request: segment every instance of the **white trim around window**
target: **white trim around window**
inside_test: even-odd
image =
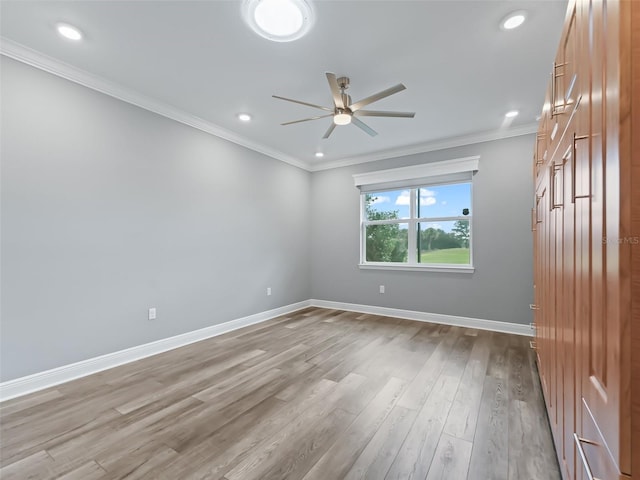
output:
[[[473,174],[478,171],[479,156],[464,158],[353,175],[354,183],[360,190],[360,256],[359,269],[370,269],[439,272],[454,273],[473,273],[473,211],[472,205],[473,189]],[[443,263],[422,263],[418,257],[417,238],[417,226],[422,223],[445,222],[466,222],[468,226],[466,241],[469,257],[469,264]],[[453,217],[429,216],[418,214],[416,206],[420,200],[418,195],[424,187],[445,186],[464,183],[470,186],[469,206],[472,214],[457,215]],[[373,225],[404,225],[407,231],[405,235],[408,242],[405,261],[367,261],[367,227]],[[402,190],[410,192],[408,217],[398,218],[399,217],[368,219],[366,197],[371,193],[394,191]],[[450,246],[441,248],[459,248]],[[398,251],[391,254],[398,255]]]
[[[385,170],[355,174],[353,176],[355,186],[363,192],[389,189],[452,183],[467,182],[471,181],[473,173],[478,172],[480,156],[472,156],[463,158]]]

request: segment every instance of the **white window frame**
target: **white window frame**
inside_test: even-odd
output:
[[[472,273],[476,270],[473,265],[473,205],[470,204],[471,216],[441,217],[416,217],[417,189],[431,186],[470,183],[471,189],[471,203],[473,204],[473,174],[478,171],[479,156],[475,156],[445,161],[353,175],[355,186],[360,189],[360,257],[359,268],[364,269],[397,270],[443,272]],[[417,262],[417,224],[441,221],[455,221],[457,220],[468,220],[470,233],[469,239],[470,263],[462,265],[450,264],[423,264]],[[381,224],[404,224],[408,224],[408,257],[406,263],[394,262],[366,262],[366,226]],[[410,218],[370,221],[366,219],[365,194],[391,190],[410,190]]]

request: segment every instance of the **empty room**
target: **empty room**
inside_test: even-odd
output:
[[[0,479],[419,480],[640,480],[640,0],[0,0]]]

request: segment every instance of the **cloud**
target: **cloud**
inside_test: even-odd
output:
[[[376,204],[383,203],[387,203],[391,201],[390,197],[386,196],[375,196],[373,200],[370,203],[371,205]]]
[[[427,189],[420,189],[420,206],[430,206],[436,204],[437,200],[433,197],[438,193]],[[397,198],[395,204],[398,205],[410,205],[410,191],[405,189]]]
[[[440,203],[443,205],[447,205],[447,201],[445,200]]]
[[[433,205],[437,203],[436,199],[434,197],[436,196],[437,192],[424,188],[419,188],[420,198],[420,206],[429,206]]]
[[[423,206],[429,206],[433,205],[437,203],[436,199],[433,197],[422,197],[421,195],[420,201],[420,205]]]
[[[398,205],[410,205],[410,194],[409,190],[406,190],[401,192],[401,193],[397,198],[395,204]]]

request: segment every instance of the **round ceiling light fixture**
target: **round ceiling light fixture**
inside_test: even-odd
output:
[[[243,122],[249,122],[252,118],[250,114],[244,113],[239,113],[237,116],[238,119]]]
[[[500,25],[502,30],[511,30],[516,28],[522,25],[526,19],[526,11],[516,11],[507,15],[502,21]]]
[[[322,152],[316,152],[315,155],[316,158],[322,158],[324,157],[324,153]]]
[[[508,111],[505,115],[506,118],[514,118],[519,115],[519,111],[515,110],[510,110],[512,111]]]
[[[289,42],[302,37],[309,31],[313,23],[313,10],[309,2],[305,0],[245,0],[242,5],[242,13],[245,21],[251,29],[261,36],[270,40],[280,42]]]
[[[82,32],[77,28],[71,25],[64,23],[59,23],[56,25],[56,29],[59,34],[65,38],[70,40],[77,41],[81,40],[83,37]]]
[[[344,111],[345,110],[338,109],[338,113],[334,114],[333,120],[336,125],[347,125],[351,123],[352,119],[351,114]]]

